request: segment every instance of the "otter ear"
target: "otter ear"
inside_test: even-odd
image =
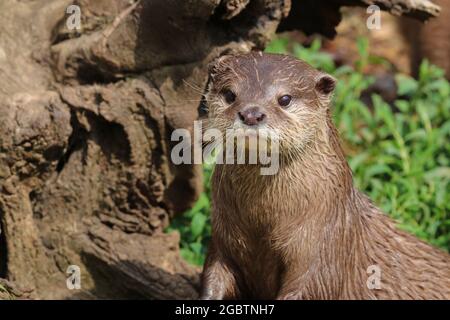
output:
[[[316,82],[315,88],[321,95],[325,96],[329,96],[334,90],[336,86],[336,79],[331,76],[327,74],[321,74]]]

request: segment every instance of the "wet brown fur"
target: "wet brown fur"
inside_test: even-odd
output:
[[[212,218],[212,239],[203,274],[202,299],[239,299],[243,298],[274,299],[450,299],[450,255],[439,250],[396,228],[394,222],[373,205],[369,199],[353,187],[351,171],[345,159],[329,110],[330,95],[315,86],[324,75],[303,62],[287,56],[254,53],[246,55],[222,58],[212,69],[213,81],[207,97],[210,115],[210,125],[223,131],[235,122],[235,113],[246,106],[255,104],[262,107],[268,115],[267,127],[281,130],[280,144],[281,160],[279,173],[269,176],[260,175],[258,165],[216,165],[212,180],[213,213]],[[381,271],[381,289],[368,289],[367,280],[372,275],[366,272],[370,265],[377,265]],[[284,110],[276,104],[276,97],[287,92],[293,96],[292,108]],[[220,94],[225,87],[236,91],[236,102],[227,106]]]

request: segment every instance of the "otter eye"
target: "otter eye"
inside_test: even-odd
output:
[[[278,101],[279,105],[285,107],[289,105],[292,99],[293,98],[289,95],[284,95],[282,96],[278,99]]]
[[[228,89],[227,89],[223,91],[222,94],[225,100],[228,104],[232,104],[236,99],[236,97],[235,93]]]

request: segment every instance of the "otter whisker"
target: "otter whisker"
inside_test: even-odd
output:
[[[204,94],[206,90],[199,87],[194,84],[187,81],[188,80],[183,79],[183,82],[193,89],[195,91],[201,94]]]

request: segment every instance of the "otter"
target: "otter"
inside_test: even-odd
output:
[[[337,82],[334,78],[291,56],[253,52],[248,54],[223,56],[211,67],[211,79],[206,98],[209,113],[208,125],[223,132],[237,123],[250,129],[279,130],[280,165],[277,174],[261,175],[257,165],[216,164],[212,178],[212,237],[202,275],[201,299],[450,299],[450,255],[396,228],[393,220],[383,213],[362,193],[353,186],[351,169],[347,163],[330,112],[331,98]]]

